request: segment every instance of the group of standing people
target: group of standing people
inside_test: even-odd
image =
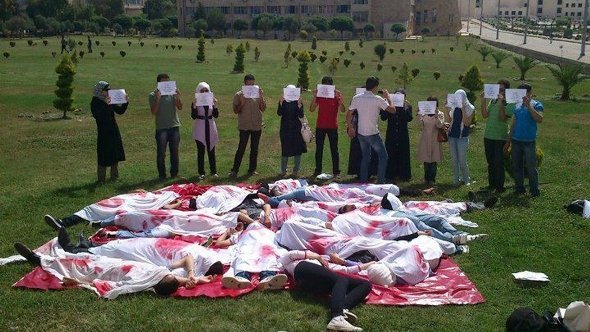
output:
[[[371,76],[365,82],[365,91],[353,97],[347,111],[347,134],[352,139],[349,173],[357,174],[360,182],[368,182],[370,175],[376,173],[378,183],[406,181],[411,180],[410,145],[408,124],[415,118],[403,88],[394,92],[405,96],[403,106],[395,106],[389,97],[389,91],[379,88],[379,79]],[[521,102],[515,105],[506,103],[505,90],[511,86],[507,80],[499,80],[500,90],[497,100],[481,98],[482,117],[487,119],[484,140],[490,191],[501,192],[505,190],[504,155],[510,151],[516,193],[525,194],[524,182],[525,172],[529,178],[529,189],[532,196],[540,195],[536,165],[536,138],[537,124],[543,121],[543,104],[532,99],[532,87],[528,84],[519,85],[528,92]],[[456,90],[461,100],[460,107],[440,111],[438,98],[431,96],[426,99],[437,103],[436,111],[432,114],[417,114],[417,120],[422,131],[416,155],[423,164],[425,184],[432,185],[436,182],[437,164],[443,160],[440,132],[444,131],[448,136],[454,185],[471,184],[467,158],[470,131],[476,109],[468,99],[465,90]],[[95,87],[91,107],[98,129],[97,149],[98,161],[98,182],[105,182],[106,167],[111,167],[111,180],[118,179],[118,162],[126,159],[114,114],[124,114],[128,104],[111,105],[107,93],[110,87],[107,82],[99,81]],[[170,154],[170,177],[177,177],[179,168],[180,122],[177,111],[183,107],[179,91],[172,95],[163,95],[156,88],[149,96],[150,109],[155,118],[158,174],[161,179],[167,178],[165,158],[167,146]],[[233,111],[238,117],[239,141],[229,177],[237,176],[249,140],[250,148],[248,175],[256,175],[259,145],[266,106],[263,90],[259,89],[258,98],[246,98],[241,89],[233,96]],[[324,142],[327,135],[330,146],[333,176],[337,178],[341,175],[338,145],[338,114],[346,111],[343,94],[335,89],[334,98],[319,97],[315,90],[309,112],[318,112],[315,131],[316,143],[314,176],[322,174]],[[294,157],[292,177],[298,177],[301,169],[301,155],[308,150],[301,133],[304,108],[301,99],[290,100],[280,97],[276,114],[281,117],[280,124],[281,159],[280,164],[280,177],[286,176],[288,157]],[[220,115],[214,98],[211,106],[191,105],[191,116],[193,120],[193,137],[197,146],[197,164],[199,179],[205,179],[204,157],[207,151],[210,175],[217,178],[215,147],[219,139],[215,119]],[[378,127],[379,118],[388,122],[385,143],[381,138]],[[195,90],[199,93],[212,92],[208,83],[200,82]],[[244,86],[255,86],[255,76],[248,74],[244,77]],[[333,85],[333,78],[325,75],[321,82],[326,85]],[[168,74],[158,74],[157,82],[169,81]]]

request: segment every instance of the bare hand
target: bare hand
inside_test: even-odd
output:
[[[503,149],[504,154],[507,154],[509,150],[511,143],[510,141],[507,141],[504,146]]]
[[[347,129],[347,133],[348,137],[352,139],[353,138],[356,136],[356,132],[354,128],[350,127]]]

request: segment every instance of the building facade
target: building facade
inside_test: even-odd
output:
[[[437,34],[456,33],[460,28],[460,22],[458,14],[458,2],[454,0],[341,0],[308,0],[304,1],[282,0],[177,0],[179,33],[185,34],[188,26],[192,23],[195,14],[200,5],[206,13],[212,10],[218,10],[225,15],[226,25],[230,28],[235,20],[240,19],[249,22],[255,17],[263,13],[279,16],[294,16],[303,24],[308,17],[321,16],[331,19],[336,16],[349,16],[354,23],[355,29],[360,30],[369,23],[374,25],[378,36],[389,37],[393,35],[389,30],[392,25],[398,23],[405,25],[408,34],[420,33],[426,25],[430,33]]]
[[[465,20],[467,17],[476,18],[483,17],[484,19],[498,16],[502,18],[521,18],[526,17],[527,9],[529,18],[537,20],[543,20],[561,18],[568,18],[575,22],[579,22],[583,19],[584,13],[584,0],[487,0],[459,0],[459,4],[461,15]]]

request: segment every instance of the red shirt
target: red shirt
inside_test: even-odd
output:
[[[338,129],[337,115],[338,116],[339,103],[337,98],[328,98],[316,97],[316,102],[318,105],[318,115],[317,120],[316,127],[322,129]]]

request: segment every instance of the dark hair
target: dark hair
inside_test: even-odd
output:
[[[246,74],[244,77],[244,82],[251,80],[255,80],[255,79],[254,75],[250,74]]]
[[[223,265],[219,260],[211,265],[205,274],[205,276],[214,275],[219,275],[223,274]]]
[[[529,93],[530,93],[532,89],[532,86],[530,84],[526,83],[523,83],[519,85],[518,89],[526,89],[528,94]]]
[[[179,284],[178,280],[172,274],[168,274],[153,287],[155,293],[161,296],[168,296],[172,294],[178,290]]]
[[[379,78],[372,76],[371,76],[366,79],[366,85],[365,83],[366,90],[371,90],[376,87],[379,86]]]
[[[169,75],[166,73],[161,73],[157,75],[157,82],[161,82],[163,78],[164,79],[169,79]]]
[[[439,101],[437,97],[435,96],[430,96],[425,100],[430,101],[436,101],[436,107],[440,106],[439,105]]]
[[[509,89],[510,87],[510,82],[506,79],[500,79],[498,82],[498,84],[503,85],[505,89]]]
[[[333,78],[330,76],[324,76],[321,81],[322,84],[329,85],[333,85]]]
[[[405,96],[406,96],[406,92],[404,88],[398,88],[393,92],[396,93],[400,93],[404,95]]]

